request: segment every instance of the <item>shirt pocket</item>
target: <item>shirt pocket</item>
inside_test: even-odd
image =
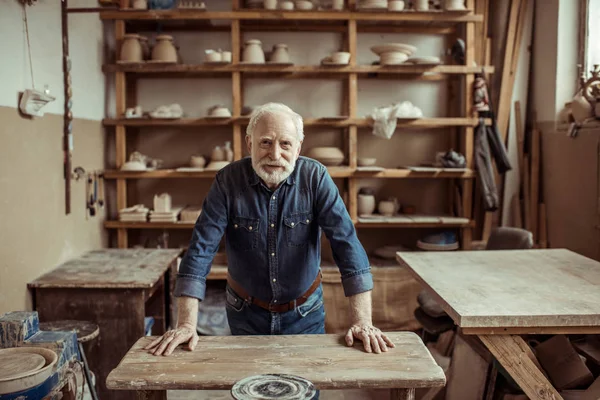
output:
[[[242,251],[249,251],[257,248],[259,235],[259,224],[260,220],[255,218],[237,217],[233,217],[229,240],[230,245],[237,250]]]
[[[288,245],[296,247],[306,245],[310,239],[312,217],[311,213],[297,213],[284,218],[284,223],[287,241]]]

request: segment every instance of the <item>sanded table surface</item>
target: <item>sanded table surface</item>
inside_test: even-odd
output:
[[[171,264],[182,252],[178,249],[102,249],[88,252],[79,257],[70,260],[60,265],[51,271],[33,281],[27,285],[31,288],[151,288],[160,279]]]
[[[238,381],[248,376],[268,373],[289,374],[303,377],[311,382],[319,389],[360,388],[376,388],[380,389],[436,387],[445,385],[445,375],[441,368],[437,365],[419,337],[411,332],[392,332],[387,334],[397,347],[385,353],[371,354],[365,352],[361,342],[357,341],[353,347],[346,347],[343,335],[332,334],[318,335],[244,336],[211,336],[201,337],[196,349],[191,352],[180,347],[170,356],[154,356],[142,348],[154,339],[147,337],[141,338],[126,355],[117,368],[110,373],[107,380],[107,387],[111,389],[136,390],[198,390],[229,389]]]
[[[521,333],[534,332],[536,327],[548,328],[547,333],[558,333],[566,327],[587,327],[590,331],[600,332],[600,263],[596,261],[565,249],[541,249],[537,250],[473,251],[447,252],[397,252],[397,259],[400,264],[407,266],[419,281],[430,289],[442,307],[461,328],[470,328],[481,333],[488,329],[488,334],[502,333],[501,328],[523,328]]]

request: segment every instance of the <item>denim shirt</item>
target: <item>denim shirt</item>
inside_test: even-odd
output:
[[[301,296],[312,284],[320,270],[320,241],[322,229],[331,244],[334,259],[340,271],[345,295],[350,296],[371,290],[373,283],[368,257],[357,237],[355,228],[334,182],[323,165],[309,158],[299,157],[293,172],[276,190],[270,190],[264,185],[252,167],[251,159],[248,157],[230,164],[219,171],[203,203],[202,211],[195,225],[189,247],[180,264],[174,296],[187,296],[204,300],[206,286],[206,278],[223,235],[225,233],[228,264],[228,274],[252,296],[272,304],[279,304],[291,301]]]

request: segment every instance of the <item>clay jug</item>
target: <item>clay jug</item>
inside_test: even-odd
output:
[[[143,50],[141,44],[139,40],[139,35],[135,34],[125,34],[120,53],[120,61],[139,62],[143,61]]]
[[[246,41],[245,46],[243,50],[243,54],[242,61],[250,63],[265,63],[265,57],[262,47],[261,40],[254,39]]]
[[[270,61],[274,63],[289,63],[290,59],[288,51],[288,46],[285,44],[278,44],[273,46],[273,50],[270,57]]]
[[[225,143],[225,147],[223,149],[224,157],[224,161],[232,162],[233,160],[233,151],[231,148],[231,143],[230,141],[226,141]]]
[[[376,201],[374,195],[370,194],[358,194],[358,212],[359,216],[364,215],[368,215],[372,214],[375,210],[376,206]]]
[[[214,162],[221,161],[225,161],[225,155],[221,147],[220,146],[216,146],[213,150],[211,156],[211,163]]]
[[[173,43],[173,37],[170,35],[160,35],[155,38],[157,42],[152,51],[152,59],[156,61],[173,62],[177,62],[178,58],[177,52],[175,47]]]

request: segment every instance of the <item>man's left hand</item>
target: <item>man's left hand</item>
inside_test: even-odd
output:
[[[377,328],[370,324],[353,324],[347,333],[345,338],[347,346],[353,346],[355,338],[362,341],[366,352],[370,353],[372,352],[379,353],[388,351],[388,348],[394,348],[395,346],[391,340]]]

